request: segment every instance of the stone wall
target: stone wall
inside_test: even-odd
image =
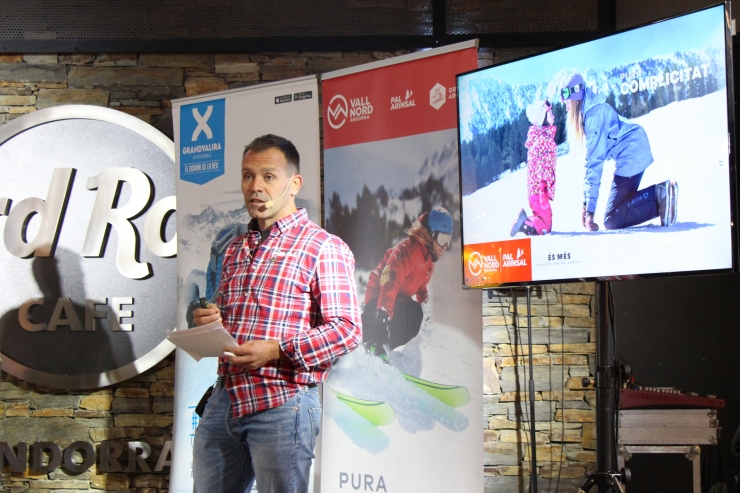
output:
[[[125,446],[130,441],[144,442],[151,447],[151,456],[146,461],[149,471],[144,471],[138,464],[134,472],[103,473],[98,471],[97,464],[85,472],[75,474],[63,466],[45,474],[36,473],[28,467],[24,473],[12,472],[7,464],[2,473],[2,492],[17,493],[63,493],[96,491],[150,493],[167,492],[169,467],[158,473],[153,472],[166,441],[172,440],[174,385],[174,355],[167,358],[148,371],[130,380],[102,389],[87,391],[69,391],[47,388],[25,382],[3,372],[0,378],[0,441],[6,442],[12,447],[21,442],[26,442],[29,447],[29,467],[32,460],[31,444],[40,441],[56,442],[63,449],[75,441],[92,442],[97,447],[104,440],[115,440]],[[78,464],[83,461],[79,453],[73,457]],[[129,465],[125,458],[120,463],[127,470]],[[43,462],[48,464],[48,456]]]
[[[105,106],[131,114],[172,136],[171,99],[311,74],[318,74],[407,53],[370,51],[344,52],[241,54],[112,54],[0,55],[0,124],[26,113],[61,104],[88,104]],[[553,491],[560,473],[560,492],[576,491],[585,470],[595,462],[594,391],[580,387],[581,377],[593,374],[593,284],[567,284],[537,288],[532,295],[532,311],[536,396],[539,491]],[[174,362],[174,355],[133,380],[91,392],[75,392],[41,388],[2,374],[0,386],[0,440],[14,444],[21,441],[52,440],[63,446],[76,440],[98,443],[104,440],[143,441],[152,446],[151,470],[165,442],[171,438]],[[529,383],[522,364],[526,359],[526,300],[523,290],[483,291],[484,352],[484,380],[485,492],[525,492],[530,470],[528,450],[527,400],[524,391]],[[168,467],[161,473],[142,472],[98,474],[95,469],[76,475],[61,469],[42,475],[12,473],[5,467],[2,491],[32,493],[87,491],[130,491],[138,493],[161,493],[168,490]],[[479,50],[480,67],[533,53],[537,50]]]
[[[593,376],[595,350],[594,283],[576,283],[533,287],[530,295],[533,369],[535,392],[535,423],[538,485],[541,493],[554,492],[559,485],[560,492],[575,492],[582,483],[585,471],[595,469],[595,389],[582,386],[582,377]],[[485,492],[505,493],[526,491],[531,472],[529,410],[529,360],[526,293],[524,289],[483,291],[484,441]]]

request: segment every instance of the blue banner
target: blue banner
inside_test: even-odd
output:
[[[224,174],[225,122],[225,98],[180,106],[180,179],[189,182],[202,185]]]

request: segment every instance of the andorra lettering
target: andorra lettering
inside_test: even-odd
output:
[[[61,447],[54,442],[36,442],[31,445],[31,457],[30,470],[36,473],[48,473],[58,468],[63,464],[66,469],[74,473],[81,473],[87,471],[98,461],[97,470],[101,472],[135,472],[139,470],[146,472],[161,472],[165,466],[171,466],[172,441],[166,441],[153,470],[149,466],[145,460],[150,457],[152,451],[150,445],[141,441],[131,441],[126,444],[126,451],[124,455],[124,445],[116,441],[102,441],[99,445],[84,441],[77,441],[72,443],[62,451]],[[28,442],[20,442],[14,448],[7,442],[0,442],[0,469],[7,467],[14,472],[21,473],[26,471],[28,460]],[[118,461],[126,457],[126,468]]]

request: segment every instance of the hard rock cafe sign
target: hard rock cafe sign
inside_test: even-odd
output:
[[[25,380],[50,387],[76,389],[101,387],[130,378],[152,367],[174,349],[165,338],[165,329],[174,327],[176,299],[175,168],[173,142],[151,126],[127,114],[105,108],[75,105],[54,107],[30,113],[0,127],[0,279],[4,287],[0,302],[0,362],[3,370]]]

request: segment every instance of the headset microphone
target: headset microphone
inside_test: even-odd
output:
[[[292,177],[293,179],[294,174],[292,174],[288,181],[288,183],[283,191],[278,198],[267,201],[264,205],[266,209],[272,208],[276,201],[280,199],[287,191],[291,183]]]

